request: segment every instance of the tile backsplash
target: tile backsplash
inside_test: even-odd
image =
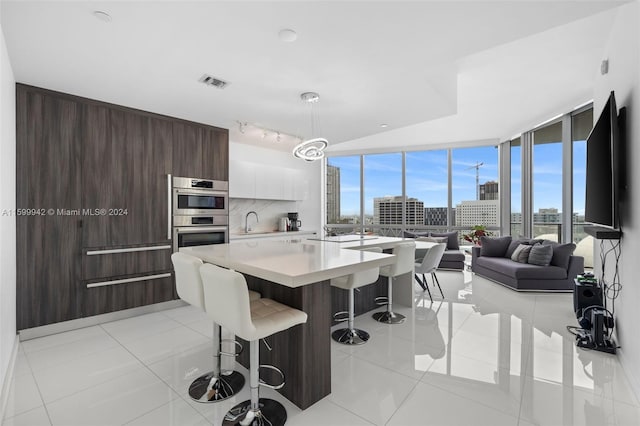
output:
[[[297,201],[263,200],[232,198],[229,201],[229,229],[231,234],[236,234],[244,231],[245,227],[245,218],[248,212],[255,211],[258,215],[259,220],[257,223],[254,215],[249,216],[249,221],[251,228],[255,231],[269,231],[278,230],[279,220],[282,217],[286,217],[288,212],[297,212]],[[303,217],[302,229],[305,229],[304,224],[304,219]]]

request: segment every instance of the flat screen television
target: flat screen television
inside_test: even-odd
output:
[[[618,113],[613,90],[586,141],[586,184],[585,221],[617,230],[619,226],[619,195],[621,184],[621,172],[622,166],[620,158],[622,144],[618,118]]]

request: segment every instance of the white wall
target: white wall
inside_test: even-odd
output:
[[[309,195],[305,201],[282,201],[264,200],[230,199],[230,213],[229,217],[231,233],[238,232],[244,229],[246,213],[252,210],[258,213],[260,222],[255,224],[255,217],[251,218],[252,229],[260,231],[268,231],[278,229],[278,219],[290,212],[299,212],[299,218],[302,222],[302,229],[319,232],[322,225],[323,200],[322,175],[321,170],[322,162],[318,161],[310,163],[293,157],[290,152],[278,151],[230,141],[230,159],[238,159],[251,162],[302,170],[309,181]]]
[[[16,331],[16,224],[15,217],[2,213],[16,208],[16,173],[15,169],[16,155],[15,112],[15,82],[5,43],[4,35],[0,28],[0,183],[0,242],[0,306],[0,384],[4,381],[15,341]]]
[[[614,89],[618,108],[627,106],[627,177],[628,187],[625,199],[621,204],[622,210],[621,218],[623,235],[621,242],[622,254],[620,262],[620,280],[623,287],[615,303],[618,343],[621,347],[619,351],[619,356],[624,368],[631,380],[636,394],[640,396],[640,339],[638,315],[638,308],[640,304],[640,284],[637,271],[637,261],[640,250],[640,176],[640,168],[634,165],[640,164],[640,146],[637,141],[640,134],[640,93],[638,60],[640,55],[640,42],[638,28],[640,20],[640,7],[637,1],[619,9],[603,58],[609,60],[609,73],[603,76],[598,75],[594,92],[594,121],[598,117],[610,93]],[[595,255],[596,271],[600,274],[599,259],[599,244],[595,244]],[[613,264],[611,257],[606,264],[607,277],[611,280]],[[606,248],[612,247],[607,241]]]

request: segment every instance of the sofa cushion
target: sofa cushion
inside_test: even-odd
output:
[[[480,252],[480,256],[499,257],[504,257],[507,249],[510,244],[512,239],[511,236],[497,237],[493,237],[483,236],[479,238],[481,247]]]
[[[566,269],[554,266],[541,266],[515,262],[506,258],[484,257],[479,257],[475,260],[477,265],[516,279],[567,279],[567,273]]]
[[[435,237],[446,237],[448,238],[447,247],[448,250],[459,250],[458,233],[458,231],[455,231],[451,232],[441,233],[431,232],[428,236]]]
[[[446,250],[443,254],[442,261],[449,262],[464,262],[465,258],[465,257],[464,253],[463,253],[458,250]]]
[[[553,248],[553,256],[550,263],[551,265],[560,267],[568,270],[570,258],[574,251],[577,246],[573,243],[560,244],[552,241],[545,241],[544,244],[549,245]]]
[[[415,232],[403,231],[403,237],[406,238],[429,237],[429,232]]]
[[[511,256],[511,260],[520,263],[527,263],[528,261],[529,254],[532,246],[527,244],[520,244],[514,251],[512,255]]]
[[[536,244],[532,246],[529,254],[528,263],[541,266],[549,266],[553,255],[553,247],[549,245]]]
[[[512,239],[512,240],[508,247],[504,256],[505,257],[510,259],[512,255],[516,248],[521,244],[526,244],[531,245],[536,244],[541,242],[543,240],[537,239],[520,238],[516,239]]]
[[[431,242],[436,243],[447,243],[449,238],[445,237],[433,237],[431,236],[427,237],[421,236],[416,239],[419,241]]]

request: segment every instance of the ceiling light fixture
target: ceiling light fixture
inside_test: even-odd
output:
[[[379,126],[382,128],[387,128],[388,126],[389,125],[384,123]]]
[[[283,29],[279,31],[278,35],[281,41],[290,43],[293,42],[297,40],[297,34],[294,30],[290,29]]]
[[[245,134],[247,125],[247,122],[245,122],[237,121],[238,125],[238,129],[241,134]]]
[[[314,105],[317,105],[319,101],[319,94],[314,92],[305,92],[300,95],[302,101],[308,104],[310,109],[311,123],[311,138],[304,140],[293,148],[293,154],[296,158],[300,158],[306,161],[311,162],[320,159],[324,157],[324,150],[328,145],[328,139],[321,137],[314,137],[316,133],[316,125],[317,119],[314,113]]]
[[[107,13],[103,11],[95,10],[97,11],[93,11],[93,14],[95,17],[103,22],[108,23],[112,21],[112,17]]]

